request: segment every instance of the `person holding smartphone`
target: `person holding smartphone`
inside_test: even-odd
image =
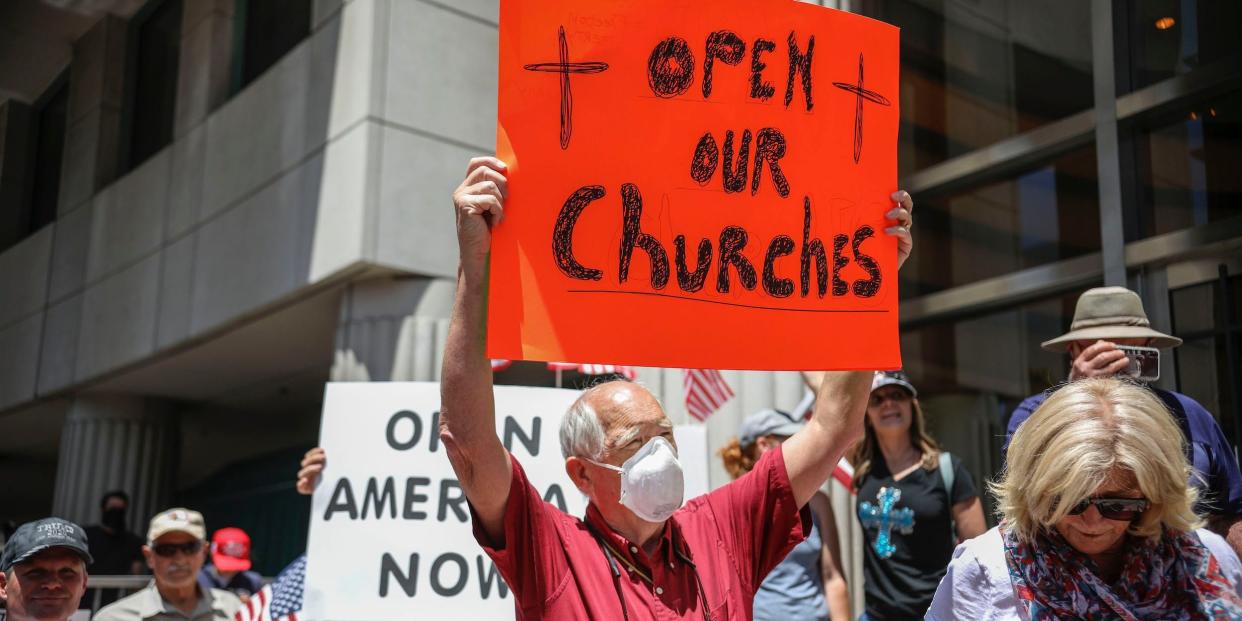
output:
[[[1080,296],[1069,332],[1041,344],[1046,351],[1069,353],[1072,359],[1069,381],[1100,377],[1126,377],[1144,384],[1159,379],[1159,351],[1180,346],[1183,340],[1152,329],[1139,296],[1123,286],[1089,289]],[[1196,512],[1207,518],[1209,528],[1225,537],[1231,546],[1242,555],[1242,478],[1235,455],[1214,417],[1197,401],[1180,393],[1164,390],[1148,384],[1149,388],[1170,411],[1186,439],[1185,453],[1194,471],[1191,482],[1200,492]],[[1009,421],[1004,453],[1018,428],[1057,387],[1030,397],[1016,408]]]

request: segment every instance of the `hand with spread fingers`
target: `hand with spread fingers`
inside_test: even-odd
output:
[[[885,214],[887,219],[896,220],[897,224],[884,229],[886,233],[898,238],[898,270],[909,257],[913,248],[913,239],[911,231],[912,223],[913,200],[910,194],[902,189],[891,195],[892,200],[898,205]]]

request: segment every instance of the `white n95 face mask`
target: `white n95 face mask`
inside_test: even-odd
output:
[[[644,520],[655,523],[664,522],[682,505],[684,493],[684,478],[681,466],[673,447],[664,437],[656,436],[649,441],[619,467],[590,460],[597,465],[619,472],[621,477],[620,503]]]

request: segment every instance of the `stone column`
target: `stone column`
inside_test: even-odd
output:
[[[116,489],[124,490],[131,498],[128,520],[132,531],[142,534],[145,530],[146,523],[153,514],[165,508],[168,501],[175,468],[176,424],[167,403],[137,396],[119,395],[79,396],[71,406],[62,432],[52,514],[84,524],[98,523],[100,517],[98,503],[103,493]]]
[[[356,282],[348,286],[341,303],[341,316],[336,337],[336,352],[330,378],[334,381],[434,381],[439,379],[442,355],[456,283],[447,278],[397,277]]]

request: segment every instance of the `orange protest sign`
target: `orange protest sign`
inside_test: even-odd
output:
[[[789,1],[590,0],[501,0],[498,156],[509,165],[505,220],[493,230],[489,303],[489,353],[492,357],[694,368],[777,369],[887,369],[900,367],[897,306],[896,240],[884,233],[896,183],[898,29],[860,16]]]

